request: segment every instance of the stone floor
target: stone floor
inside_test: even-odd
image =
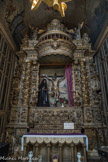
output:
[[[99,157],[101,158],[97,159],[87,159],[87,162],[108,162],[108,160],[107,160],[104,158]],[[22,160],[17,160],[14,162],[24,162]],[[70,161],[62,161],[65,162],[72,162]],[[7,162],[12,162],[10,160]],[[46,161],[41,161],[44,162],[48,162]],[[74,161],[77,162],[77,161],[78,160]],[[34,162],[39,162],[37,161],[36,161]],[[26,161],[25,162],[29,162],[27,161]],[[81,162],[83,162],[82,160]],[[0,162],[1,162],[1,161],[0,160]],[[33,162],[33,161],[32,160],[32,162]],[[52,162],[52,161],[51,160],[51,162]]]
[[[97,160],[89,159],[88,158],[87,162],[108,162],[108,160],[104,159]],[[22,162],[24,161],[18,160],[14,161],[17,162]],[[65,162],[71,162],[69,161],[62,161]],[[13,161],[9,161],[7,162],[11,162]],[[43,161],[41,162],[45,162],[47,161]],[[38,162],[37,160],[36,162]],[[82,160],[81,162],[83,162]],[[51,162],[52,162],[52,161],[51,160]],[[77,162],[77,161],[76,160],[76,162]]]
[[[106,158],[101,158],[99,159],[88,159],[87,162],[108,162],[108,160],[104,159]]]
[[[105,159],[100,159],[100,160],[97,159],[97,160],[96,159],[94,160],[92,159],[88,159],[87,162],[108,162],[108,160]],[[20,160],[18,161],[17,160],[15,162],[24,162]],[[12,161],[8,161],[8,162],[12,162]],[[68,162],[68,161],[65,161],[65,162]],[[38,161],[37,161],[38,162]],[[43,162],[43,161],[42,162]],[[52,161],[51,161],[52,162]],[[70,161],[69,161],[70,162]],[[77,162],[77,161],[76,162]],[[82,161],[81,161],[82,162]]]
[[[87,160],[87,162],[103,162],[100,160],[96,160],[90,159],[92,160]]]
[[[100,159],[102,160],[89,160],[86,162],[108,162],[108,160],[104,159]]]

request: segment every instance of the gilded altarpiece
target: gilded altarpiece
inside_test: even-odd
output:
[[[97,146],[104,144],[104,132],[103,130],[105,126],[104,124],[102,112],[101,94],[99,76],[98,78],[93,60],[94,51],[91,50],[90,39],[86,33],[81,37],[80,33],[80,29],[77,29],[77,32],[73,34],[75,34],[75,39],[72,38],[72,34],[68,32],[67,28],[57,20],[53,20],[48,26],[46,30],[40,35],[34,30],[31,41],[26,34],[22,42],[21,50],[17,53],[18,59],[17,65],[15,71],[11,93],[10,100],[10,108],[11,110],[10,115],[10,119],[7,130],[9,136],[13,135],[13,139],[15,137],[17,142],[13,149],[18,149],[18,146],[20,146],[20,138],[22,135],[27,133],[27,131],[37,133],[80,133],[82,128],[86,129],[85,130],[85,134],[89,137],[89,150],[97,149]],[[67,104],[63,109],[59,104],[59,107],[37,107],[39,87],[40,81],[40,67],[53,65],[57,67],[58,65],[64,66],[68,64],[72,66],[73,92],[74,102],[74,106],[70,108]],[[71,130],[64,130],[64,122],[73,122],[75,125],[75,129]],[[8,140],[12,140],[11,138],[7,138]]]

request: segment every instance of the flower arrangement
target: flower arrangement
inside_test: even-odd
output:
[[[63,107],[64,107],[64,103],[65,104],[68,102],[66,98],[64,96],[63,98],[61,97],[60,96],[58,101],[62,106]]]

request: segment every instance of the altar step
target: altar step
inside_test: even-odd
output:
[[[33,128],[34,129],[30,129],[30,132],[33,133],[50,133],[54,134],[58,133],[56,134],[63,133],[61,134],[70,133],[81,133],[80,130],[73,130],[75,131],[71,130],[59,130],[61,129],[57,130],[48,130],[50,129],[47,130],[43,129],[37,130]]]
[[[45,124],[41,123],[43,124],[37,123],[34,124],[34,128],[32,128],[31,127],[30,132],[35,133],[81,133],[81,129],[64,129],[64,125],[65,121],[59,121],[62,123],[58,124],[53,122],[53,123],[52,125],[52,120],[50,120],[49,123],[45,122]],[[71,121],[66,122],[69,123],[71,123]]]
[[[35,123],[34,128],[30,128],[30,132],[33,133],[81,133],[81,129],[64,129],[64,123],[60,124],[36,124]]]
[[[34,123],[34,128],[32,128],[31,127],[30,132],[39,133],[81,133],[81,129],[76,129],[76,126],[75,129],[64,129],[64,123],[66,123],[65,121],[60,121],[59,120],[60,124],[55,123],[51,120],[50,119],[48,123],[47,120],[44,125],[42,122],[42,125],[40,121],[40,123]],[[67,121],[67,123],[71,123],[73,123],[71,121]]]
[[[43,129],[46,130],[53,130],[51,129],[55,130],[59,130],[57,129],[62,130],[64,129],[64,127],[63,123],[61,124],[39,124],[35,125],[34,129],[35,128],[37,130]]]

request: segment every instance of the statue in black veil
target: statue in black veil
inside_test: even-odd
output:
[[[49,107],[50,106],[49,101],[48,93],[47,84],[47,80],[45,79],[43,79],[40,85],[39,89],[38,102],[37,106],[44,107]]]

